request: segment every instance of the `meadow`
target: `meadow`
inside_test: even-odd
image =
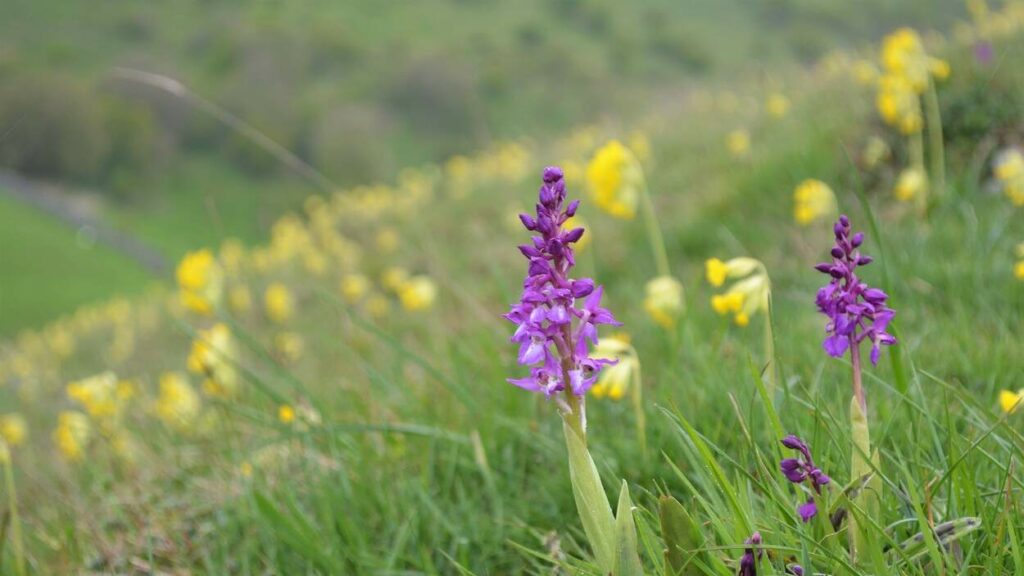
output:
[[[52,263],[48,286],[72,265],[91,270],[98,286],[75,286],[59,309],[93,301],[40,327],[41,315],[16,319],[19,334],[0,345],[1,572],[15,574],[1017,574],[1024,563],[1020,460],[1024,452],[1022,335],[1024,311],[1024,155],[1019,148],[1024,120],[1024,6],[969,2],[967,12],[927,22],[943,32],[892,26],[870,45],[837,45],[807,62],[780,61],[771,78],[745,73],[615,95],[630,112],[573,118],[522,100],[490,111],[535,122],[478,142],[477,152],[415,151],[430,134],[396,137],[408,146],[373,183],[350,182],[330,193],[307,195],[294,178],[276,172],[250,183],[208,156],[181,152],[179,180],[163,180],[160,198],[108,205],[109,217],[175,258],[174,280],[154,283],[102,248],[74,260],[47,249],[74,236],[21,206],[0,204],[4,246],[34,246],[24,264]],[[33,285],[7,293],[3,309],[60,298]],[[194,182],[218,183],[216,210]],[[678,106],[636,105],[671,92]],[[104,281],[124,291],[98,302]]]

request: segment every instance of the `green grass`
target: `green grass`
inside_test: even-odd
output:
[[[0,302],[0,333],[10,337],[18,330],[38,326],[58,315],[70,313],[82,305],[107,299],[113,294],[137,295],[154,280],[144,269],[129,258],[107,247],[90,242],[87,235],[81,237],[63,223],[33,208],[3,196],[0,200]]]

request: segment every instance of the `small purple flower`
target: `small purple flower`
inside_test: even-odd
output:
[[[525,228],[538,234],[519,249],[529,262],[520,300],[504,317],[517,325],[511,340],[519,345],[518,362],[531,368],[528,377],[509,380],[512,384],[531,391],[542,392],[550,398],[566,390],[577,396],[583,396],[596,381],[600,370],[615,361],[589,358],[590,346],[597,343],[597,324],[620,325],[608,310],[599,305],[604,290],[589,278],[569,279],[569,272],[575,263],[572,245],[584,235],[584,228],[563,229],[563,225],[577,210],[580,201],[574,201],[563,209],[566,193],[562,169],[548,166],[544,171],[535,217],[524,214],[519,216]],[[576,301],[582,298],[585,302],[577,308]]]
[[[817,513],[817,506],[815,500],[815,494],[821,494],[821,487],[830,483],[830,478],[814,464],[809,447],[806,442],[794,435],[790,435],[780,441],[785,447],[799,452],[798,457],[782,459],[780,463],[780,469],[789,481],[795,484],[801,484],[808,482],[813,491],[806,502],[798,507],[797,511],[804,522],[809,522]]]
[[[977,62],[983,65],[987,65],[991,63],[994,57],[994,51],[992,43],[985,40],[975,42],[974,49],[974,55]]]
[[[804,576],[805,573],[803,567],[797,564],[793,564],[786,567],[786,574],[791,574],[795,576]]]
[[[740,562],[740,566],[738,576],[756,576],[757,572],[757,560],[763,556],[763,551],[757,548],[762,542],[762,538],[759,532],[756,531],[743,543],[749,546],[745,550]]]
[[[877,364],[880,354],[880,345],[894,345],[897,339],[886,331],[896,312],[886,306],[887,295],[882,290],[871,288],[857,277],[855,268],[872,263],[872,257],[860,254],[859,249],[864,240],[863,232],[851,235],[850,220],[843,214],[834,226],[836,242],[831,251],[832,262],[819,264],[814,268],[830,276],[830,282],[818,291],[816,299],[817,307],[828,319],[823,347],[832,357],[842,357],[848,349],[868,339],[872,344],[870,358],[873,364]]]

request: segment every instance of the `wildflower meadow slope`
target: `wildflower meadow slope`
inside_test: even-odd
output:
[[[978,85],[997,87],[1024,104],[1024,9],[1015,3],[967,17],[945,37],[902,29],[859,53],[839,51],[771,86],[753,77],[729,86],[695,88],[686,101],[636,126],[587,125],[555,139],[498,143],[481,152],[400,171],[393,181],[308,197],[302,211],[281,216],[264,245],[246,246],[233,238],[183,257],[172,281],[146,295],[92,306],[3,344],[0,353],[4,573],[423,574],[1015,574],[1024,564],[1022,505],[1024,284],[1020,201],[1022,119],[997,115],[977,94]]]

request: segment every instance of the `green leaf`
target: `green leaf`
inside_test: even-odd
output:
[[[604,490],[595,464],[583,439],[563,420],[563,430],[566,440],[569,458],[570,478],[574,497],[584,530],[595,556],[598,565],[604,573],[613,572],[615,565],[616,538],[615,531],[615,522],[607,496]]]
[[[619,497],[615,522],[616,536],[616,552],[615,565],[612,573],[616,576],[643,576],[643,569],[638,553],[638,544],[632,508],[633,508],[627,484],[623,479]]]
[[[294,502],[285,502],[291,514],[287,515],[280,511],[268,497],[257,490],[254,494],[256,506],[261,515],[267,520],[279,539],[307,560],[312,562],[328,573],[336,574],[345,572],[345,568],[322,541],[319,532],[298,508]]]
[[[698,550],[703,547],[703,538],[693,519],[679,501],[672,496],[664,495],[659,500],[659,514],[665,548],[666,573],[670,576],[678,576],[690,574],[696,574],[696,568],[686,571],[693,553],[687,551]]]
[[[869,428],[867,418],[857,399],[851,397],[850,412],[852,448],[851,467],[851,478],[861,478],[869,475],[865,489],[851,498],[864,512],[869,519],[877,520],[879,516],[879,497],[881,489],[881,478],[873,472],[878,468],[878,453],[872,455]],[[851,559],[856,563],[859,554],[867,552],[869,543],[867,525],[861,525],[855,515],[850,514],[849,521],[851,552]]]

